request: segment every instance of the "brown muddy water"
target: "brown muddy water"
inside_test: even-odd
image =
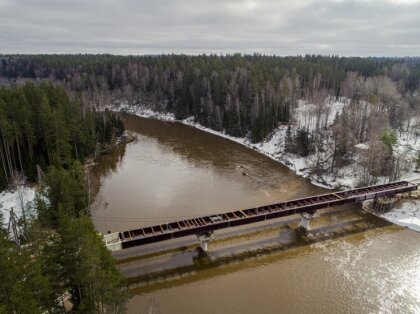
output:
[[[119,269],[129,280],[132,297],[128,305],[128,313],[420,313],[420,234],[388,224],[353,207],[324,210],[312,222],[313,230],[308,236],[297,234],[294,230],[298,222],[298,216],[217,232],[215,241],[210,242],[208,255],[199,254],[194,236],[114,253]],[[101,232],[125,230],[190,217],[250,207],[325,192],[271,159],[231,141],[179,124],[122,115],[127,130],[136,135],[139,140],[122,146],[110,153],[100,157],[91,172],[96,184],[95,201],[92,212],[96,228]]]

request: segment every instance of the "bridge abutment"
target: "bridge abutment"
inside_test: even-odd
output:
[[[395,198],[397,197],[385,196],[383,197],[378,197],[374,199],[373,204],[373,209],[378,212],[380,213],[384,213],[389,211],[394,205],[397,199]]]

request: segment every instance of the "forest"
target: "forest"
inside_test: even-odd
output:
[[[317,155],[311,167],[312,174],[332,173],[354,161],[357,153],[355,145],[364,144],[370,148],[356,158],[361,165],[359,184],[372,184],[380,177],[386,177],[390,180],[398,178],[407,167],[406,163],[394,156],[396,134],[413,131],[417,123],[413,118],[418,117],[420,92],[420,58],[369,58],[309,55],[284,57],[234,54],[230,55],[167,55],[145,56],[85,55],[4,55],[0,57],[0,76],[6,84],[19,84],[29,81],[47,81],[63,86],[72,96],[85,105],[99,108],[120,103],[145,106],[161,112],[172,112],[179,120],[193,116],[197,123],[233,136],[249,138],[254,143],[266,140],[279,125],[290,125],[287,135],[285,152],[299,156]],[[298,113],[303,104],[311,104],[311,111],[303,122]],[[331,109],[333,101],[340,101],[346,104],[339,113]],[[329,124],[330,115],[334,115],[334,122]],[[77,142],[83,142],[74,134]]]
[[[115,141],[125,131],[122,122],[109,112],[97,112],[82,105],[69,97],[65,89],[46,83],[38,85],[28,83],[20,87],[6,88],[0,88],[0,158],[1,162],[0,175],[0,190],[11,184],[18,174],[26,177],[32,182],[36,180],[38,166],[45,172],[48,166],[53,165],[68,168],[75,159],[83,163],[86,157]]]
[[[207,56],[167,55],[151,56],[73,55],[1,56],[0,76],[13,81],[29,79],[58,82],[88,102],[101,106],[117,101],[148,104],[159,110],[172,112],[180,119],[193,116],[203,125],[216,130],[225,130],[228,134],[236,136],[250,136],[254,142],[260,141],[275,128],[278,122],[288,122],[291,117],[291,112],[299,99],[318,101],[328,95],[335,97],[348,96],[357,101],[378,95],[379,91],[350,91],[348,86],[342,86],[349,80],[349,76],[356,75],[363,79],[372,78],[388,78],[398,89],[399,94],[407,97],[407,102],[418,89],[420,82],[420,60],[416,58],[346,58],[335,56],[276,57],[272,56],[235,54],[224,56],[211,55]]]
[[[89,187],[83,163],[88,156],[92,156],[112,143],[124,132],[124,127],[119,119],[108,111],[97,112],[70,98],[65,89],[47,83],[37,84],[28,83],[21,86],[5,87],[0,90],[0,152],[1,162],[0,177],[1,189],[10,185],[19,190],[23,184],[38,181],[35,201],[22,206],[21,215],[16,222],[16,234],[11,235],[3,223],[1,205],[0,222],[0,313],[68,313],[61,300],[68,295],[73,305],[73,313],[123,313],[128,296],[125,281],[115,267],[113,258],[96,231],[90,218]],[[42,172],[42,180],[36,176]]]
[[[17,313],[27,314],[46,313],[68,313],[71,308],[73,313],[123,313],[128,297],[125,281],[115,266],[113,258],[103,242],[102,238],[96,231],[89,215],[88,194],[84,169],[79,161],[75,161],[65,169],[60,166],[50,166],[46,174],[45,182],[38,187],[39,191],[34,204],[27,204],[22,210],[23,215],[18,222],[18,237],[11,240],[4,226],[0,223],[0,282],[0,314]],[[73,306],[65,305],[64,299],[69,300]]]

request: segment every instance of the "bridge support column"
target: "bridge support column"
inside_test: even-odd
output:
[[[208,242],[209,242],[215,238],[214,232],[212,231],[207,231],[209,232],[204,232],[196,235],[199,242],[200,242],[200,246],[203,252],[207,252],[208,248]]]
[[[312,219],[315,213],[315,211],[311,212],[306,212],[301,214],[301,218],[300,223],[297,229],[300,230],[309,231],[310,229],[310,222]]]

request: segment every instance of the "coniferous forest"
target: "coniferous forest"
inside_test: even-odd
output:
[[[45,176],[39,184],[36,199],[33,205],[22,209],[22,215],[18,220],[19,236],[10,242],[6,229],[0,224],[0,313],[65,313],[61,300],[69,295],[75,313],[123,313],[127,295],[124,280],[115,267],[113,259],[93,225],[89,215],[89,196],[87,180],[82,162],[89,156],[113,143],[125,131],[121,121],[108,111],[96,112],[71,99],[65,89],[47,83],[39,84],[28,83],[22,86],[0,88],[0,154],[2,166],[0,170],[0,191],[9,184],[14,184],[20,189],[21,180],[25,175],[30,183],[36,181],[39,168]]]
[[[22,173],[31,181],[35,181],[37,174],[37,166],[44,170],[51,165],[68,168],[74,160],[84,161],[87,156],[94,153],[99,146],[105,146],[110,144],[118,137],[122,135],[124,128],[121,121],[108,112],[96,112],[83,106],[76,101],[70,99],[65,89],[45,83],[40,85],[26,84],[22,87],[0,88],[0,155],[2,166],[0,170],[0,189],[11,183],[16,172]]]

